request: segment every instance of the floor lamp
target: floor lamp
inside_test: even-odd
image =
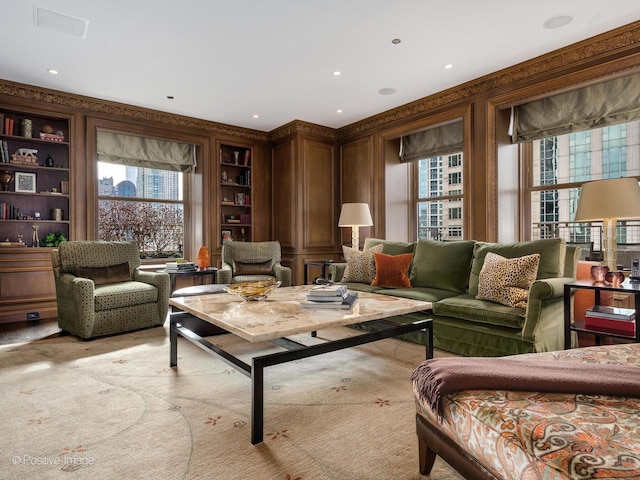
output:
[[[340,227],[352,227],[352,248],[359,250],[359,230],[360,226],[372,226],[373,223],[369,208],[367,203],[344,203],[342,207],[338,225]]]
[[[618,271],[616,256],[616,224],[617,220],[635,219],[640,218],[640,187],[636,178],[622,178],[599,180],[582,184],[579,201],[574,220],[576,222],[603,221],[603,263],[612,271]]]

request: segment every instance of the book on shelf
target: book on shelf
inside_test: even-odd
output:
[[[596,305],[586,310],[586,315],[593,317],[626,321],[632,321],[635,319],[636,315],[635,309],[624,308],[602,305]]]
[[[597,317],[593,317],[589,315],[585,315],[585,320],[584,324],[586,328],[605,331],[622,334],[635,335],[635,331],[636,323],[633,321],[629,321]]]
[[[351,310],[358,296],[358,292],[349,292],[342,301],[315,301],[307,300],[300,302],[302,308],[308,309],[327,310]]]
[[[24,242],[20,241],[1,241],[0,243],[0,247],[24,247],[26,246]]]

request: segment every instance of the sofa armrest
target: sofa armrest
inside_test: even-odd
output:
[[[232,266],[228,263],[222,262],[221,268],[217,269],[216,280],[216,284],[231,284],[232,278]]]
[[[533,339],[535,343],[543,343],[549,346],[557,346],[558,339],[563,340],[564,332],[564,285],[575,280],[574,278],[564,277],[541,279],[535,281],[530,288],[522,334],[524,339]],[[539,344],[536,351],[548,351],[556,350],[559,348],[547,348],[543,350]]]
[[[273,268],[274,275],[277,280],[281,281],[281,286],[286,287],[291,286],[291,268],[284,266],[279,263],[276,263]]]
[[[335,283],[340,282],[344,274],[344,271],[346,267],[347,263],[343,262],[334,262],[329,266],[330,280]]]
[[[133,272],[133,280],[155,286],[158,291],[158,300],[159,318],[165,318],[168,311],[168,304],[171,293],[171,288],[170,277],[168,273],[147,271],[136,268]]]

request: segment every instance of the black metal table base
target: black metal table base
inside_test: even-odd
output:
[[[400,323],[385,319],[362,322],[376,330],[358,335],[308,346],[285,338],[274,339],[270,342],[286,349],[285,351],[254,357],[250,365],[210,342],[183,325],[180,320],[188,318],[192,315],[182,312],[171,313],[170,322],[170,367],[177,367],[177,343],[178,335],[182,337],[221,359],[229,365],[252,379],[251,444],[257,444],[263,442],[264,418],[264,369],[267,367],[369,343],[415,331],[422,331],[424,335],[427,359],[433,358],[433,339],[432,324],[430,319],[421,320],[406,324]]]

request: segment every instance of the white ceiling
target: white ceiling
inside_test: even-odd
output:
[[[337,128],[640,19],[640,0],[304,0],[69,0],[0,0],[0,78],[268,132],[295,119]],[[89,21],[85,39],[48,28],[34,26],[34,6]],[[549,16],[571,13],[574,21],[559,29],[546,29],[541,25]],[[394,95],[379,95],[381,88],[395,88]],[[49,67],[60,71],[55,77],[47,72]],[[403,41],[397,45],[390,43],[395,37]],[[449,63],[454,65],[448,71],[442,67]]]

